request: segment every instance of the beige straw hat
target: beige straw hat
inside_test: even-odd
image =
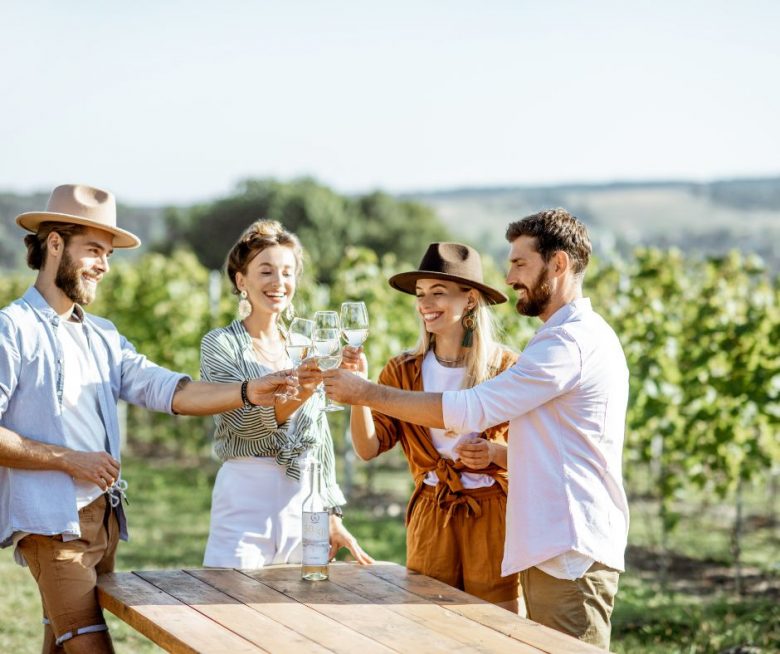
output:
[[[137,248],[141,243],[140,239],[133,234],[116,226],[116,204],[113,193],[86,185],[66,184],[55,188],[50,197],[45,211],[23,213],[16,218],[16,223],[21,227],[31,232],[35,233],[42,222],[57,222],[75,224],[98,228],[114,235],[113,244],[114,248]]]

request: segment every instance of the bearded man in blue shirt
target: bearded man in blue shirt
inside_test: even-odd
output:
[[[117,402],[122,400],[157,411],[191,415],[207,415],[251,405],[273,405],[277,393],[295,393],[294,380],[281,373],[233,384],[217,384],[191,381],[188,376],[159,367],[137,352],[109,320],[86,314],[82,308],[93,300],[100,282],[109,269],[108,260],[115,248],[138,248],[140,239],[116,226],[116,204],[112,193],[84,185],[61,185],[52,192],[46,211],[25,213],[16,218],[17,224],[31,233],[25,237],[28,265],[39,273],[33,286],[19,299],[0,311],[0,547],[15,546],[16,561],[29,567],[40,589],[44,620],[43,652],[114,652],[96,595],[96,575],[113,570],[117,541],[128,537],[122,501],[126,484],[121,478]]]

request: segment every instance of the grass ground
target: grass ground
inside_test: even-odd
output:
[[[780,571],[777,567],[778,537],[775,523],[747,513],[749,527],[743,544],[745,595],[737,597],[733,591],[733,571],[730,566],[729,513],[722,507],[691,507],[669,542],[671,555],[665,559],[669,582],[662,590],[659,572],[663,561],[659,553],[652,503],[633,502],[628,571],[623,575],[613,620],[613,650],[621,654],[704,654],[741,646],[758,648],[741,652],[780,652]],[[207,534],[211,487],[217,466],[211,461],[188,464],[126,459],[124,474],[130,485],[131,542],[120,544],[117,566],[119,570],[199,567]],[[404,563],[403,503],[408,486],[408,474],[375,471],[370,493],[354,493],[344,522],[374,557]],[[0,553],[0,653],[29,654],[40,652],[40,630],[38,592],[27,570],[14,565],[9,549]],[[119,654],[143,654],[162,651],[117,619],[106,614]]]

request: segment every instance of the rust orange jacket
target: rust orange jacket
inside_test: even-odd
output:
[[[461,483],[459,473],[463,471],[492,475],[506,493],[508,482],[506,470],[494,464],[478,470],[468,468],[460,462],[442,458],[436,449],[429,433],[428,428],[399,420],[373,410],[372,414],[379,445],[378,455],[392,448],[400,441],[415,483],[415,489],[410,499],[406,514],[407,522],[415,502],[423,487],[424,479],[428,472],[435,471],[440,482],[436,487],[438,503],[443,506],[471,502]],[[422,355],[405,353],[390,359],[381,372],[378,381],[382,384],[406,390],[422,391]],[[508,422],[490,428],[481,434],[482,438],[507,443]],[[501,363],[495,375],[510,367],[516,362],[518,355],[510,350],[503,350]]]

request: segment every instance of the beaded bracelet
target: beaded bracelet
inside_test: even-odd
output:
[[[241,387],[241,396],[244,407],[247,408],[257,406],[250,401],[248,397],[247,391],[249,380],[243,380]]]

